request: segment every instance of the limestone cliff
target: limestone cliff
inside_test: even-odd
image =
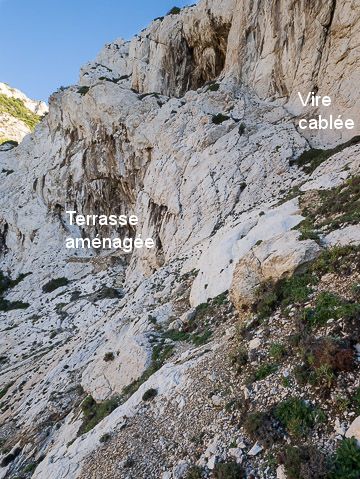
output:
[[[79,85],[62,88],[50,97],[49,113],[18,147],[0,154],[0,307],[2,338],[0,342],[2,451],[0,477],[73,478],[119,477],[148,478],[222,477],[218,469],[229,467],[250,477],[276,478],[273,465],[266,463],[266,454],[285,439],[292,445],[295,431],[288,431],[280,413],[282,401],[306,399],[311,406],[318,400],[312,389],[301,389],[293,377],[302,350],[318,359],[320,340],[341,336],[345,342],[328,344],[325,356],[349,358],[327,366],[333,374],[329,396],[348,395],[360,387],[356,354],[360,351],[358,329],[352,323],[359,313],[356,295],[359,235],[358,205],[360,97],[355,86],[359,80],[359,7],[355,1],[296,1],[204,0],[158,19],[128,43],[120,39],[104,47],[95,60],[81,68]],[[333,97],[332,113],[355,120],[353,132],[306,134],[298,128],[299,90]],[[155,249],[131,254],[66,250],[65,237],[98,234],[140,235],[154,238]],[[80,228],[69,225],[67,209],[86,214],[137,214],[141,223],[136,230]],[[316,426],[310,413],[308,441],[318,442],[320,456],[334,454],[336,437]],[[324,290],[334,295],[341,284],[341,299],[331,297],[332,313],[328,324],[313,319]],[[267,413],[260,431],[245,427],[248,413]],[[263,365],[272,354],[272,343],[285,347],[286,353],[276,355],[276,364]],[[350,425],[353,410],[347,408],[337,424],[337,429]],[[305,312],[314,328],[305,338],[304,314],[297,316],[297,311]],[[286,343],[287,338],[301,335],[296,347]],[[329,256],[327,250],[337,245],[346,248]],[[308,108],[304,114],[316,116],[322,108]],[[325,402],[331,419],[336,403]],[[314,363],[306,364],[308,375],[316,373]]]

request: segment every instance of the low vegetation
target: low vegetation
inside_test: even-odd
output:
[[[203,471],[201,467],[197,466],[191,466],[187,472],[186,475],[185,479],[202,479],[203,477],[202,471],[203,473]]]
[[[271,412],[264,412],[256,411],[247,415],[244,421],[243,427],[246,433],[254,442],[258,442],[265,447],[269,447],[275,443],[276,441],[280,440],[281,436],[277,423]]]
[[[148,390],[143,394],[142,399],[144,401],[149,401],[153,399],[157,396],[158,392],[156,389],[152,388]]]
[[[27,108],[25,106],[22,100],[14,98],[10,98],[5,95],[0,93],[0,113],[5,113],[10,115],[25,123],[32,131],[42,118],[31,111]]]
[[[346,148],[353,145],[360,143],[360,136],[357,136],[349,141],[334,148],[328,150],[318,149],[311,149],[304,152],[299,157],[294,163],[300,167],[304,169],[307,174],[311,174],[319,165],[328,159],[332,156],[342,151]]]
[[[341,225],[352,225],[360,223],[360,176],[354,176],[338,187],[328,190],[322,190],[318,192],[318,197],[315,203],[313,201],[310,206],[303,206],[303,214],[306,218],[297,228],[302,232],[302,239],[314,239],[319,241],[319,233],[324,232],[328,233],[339,228]],[[299,201],[302,205],[303,200]]]
[[[229,120],[230,118],[230,117],[221,113],[219,113],[217,114],[212,116],[212,123],[219,125],[225,121]]]
[[[10,145],[15,147],[18,146],[18,142],[14,140],[6,138],[0,138],[0,146],[6,143],[10,144]]]
[[[30,306],[29,303],[24,302],[20,301],[11,301],[4,298],[4,295],[12,288],[16,286],[27,276],[32,273],[21,274],[14,280],[0,271],[0,311],[5,312],[20,309],[26,309]]]
[[[268,363],[264,363],[257,367],[250,375],[247,380],[248,383],[251,383],[265,379],[267,377],[277,371],[278,366],[276,364]]]
[[[211,92],[215,92],[219,90],[220,86],[220,84],[214,81],[213,81],[209,83],[207,87],[206,92],[211,91]]]
[[[329,475],[329,479],[358,479],[360,476],[360,449],[357,444],[356,439],[352,438],[344,439],[340,444],[333,458],[332,464],[331,471]]]
[[[329,467],[328,462],[324,454],[315,447],[313,446],[305,446],[301,445],[296,447],[288,445],[282,449],[279,455],[279,462],[284,465],[287,479],[324,479],[328,477]]]
[[[167,14],[168,15],[175,15],[180,14],[181,10],[181,8],[175,6],[171,8]]]
[[[340,273],[345,270],[353,270],[359,267],[360,247],[336,247],[323,253],[301,273],[295,274],[290,278],[286,278],[276,283],[269,281],[262,284],[258,289],[256,294],[258,299],[253,306],[254,313],[261,319],[268,318],[279,306],[285,313],[288,306],[296,304],[300,306],[306,304],[313,293],[322,276],[327,273],[334,272]],[[330,319],[349,318],[360,313],[360,306],[358,302],[345,299],[338,295],[328,292],[319,292],[313,306],[298,309],[302,312],[301,317],[309,326],[314,327],[324,325]]]
[[[316,423],[324,420],[324,413],[320,410],[314,408],[302,400],[294,397],[286,400],[280,403],[275,407],[274,414],[275,418],[279,421],[289,434],[291,436],[297,437],[306,435],[310,429],[314,427]]]
[[[82,96],[86,95],[89,92],[90,88],[91,87],[86,86],[82,86],[78,88],[77,92]]]
[[[83,413],[83,422],[79,429],[78,434],[79,435],[86,433],[92,429],[103,419],[116,409],[121,403],[119,397],[114,397],[98,404],[91,396],[87,396],[83,401],[81,405],[81,409]]]
[[[244,471],[240,465],[235,462],[226,462],[222,463],[216,463],[214,470],[214,479],[244,479],[245,475]]]
[[[53,279],[51,280],[42,287],[43,292],[46,293],[50,293],[61,287],[63,287],[69,284],[69,280],[68,279],[64,277],[60,277],[60,278]]]
[[[115,356],[113,352],[109,352],[105,353],[104,357],[104,361],[106,362],[110,362],[114,360],[115,358]]]

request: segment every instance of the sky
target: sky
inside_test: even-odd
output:
[[[173,6],[183,6],[195,3],[194,0],[35,0],[0,0],[0,43],[1,47],[0,80],[21,90],[31,98],[47,101],[49,95],[61,86],[66,86],[77,83],[80,67],[89,61],[93,60],[105,43],[109,43],[119,37],[129,39],[147,25],[152,20],[167,13]]]

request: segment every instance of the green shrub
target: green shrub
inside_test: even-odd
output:
[[[298,225],[293,229],[295,229],[299,230],[301,234],[299,238],[300,241],[309,240],[313,240],[317,242],[318,243],[320,243],[320,238],[319,233],[316,228],[314,224],[310,219],[307,218],[304,220]]]
[[[216,82],[211,82],[207,88],[206,90],[207,92],[210,91],[215,92],[219,90],[220,86],[220,84]]]
[[[87,396],[83,401],[81,405],[81,409],[83,413],[83,422],[79,429],[78,434],[79,435],[86,433],[92,429],[103,419],[114,411],[120,404],[120,397],[114,397],[98,404],[91,396]]]
[[[336,377],[332,368],[329,364],[323,364],[310,373],[308,379],[311,384],[318,386],[322,386],[326,388],[330,388],[335,381]]]
[[[284,345],[280,343],[275,342],[271,344],[269,350],[269,356],[275,360],[276,361],[280,361],[286,354],[286,349]]]
[[[279,455],[279,460],[284,465],[287,479],[326,479],[328,472],[328,463],[325,456],[319,450],[312,446],[303,446],[297,447],[289,446],[285,446]]]
[[[21,309],[27,309],[30,305],[31,304],[27,303],[20,301],[16,301],[12,302],[8,300],[4,299],[0,297],[0,311],[5,312]]]
[[[50,293],[61,287],[65,286],[69,284],[69,280],[67,278],[63,277],[60,278],[52,279],[42,287],[42,291],[45,293]]]
[[[90,87],[86,86],[82,86],[80,87],[79,87],[77,91],[78,91],[79,94],[83,96],[88,93],[88,92],[90,89]]]
[[[257,411],[247,415],[243,423],[244,429],[252,441],[256,441],[260,443],[266,447],[269,447],[276,441],[280,438],[279,432],[278,432],[276,427],[273,424],[273,419],[271,415],[267,412],[261,412]]]
[[[314,308],[307,308],[305,311],[305,317],[312,327],[324,325],[331,319],[348,318],[354,314],[360,314],[360,304],[356,303],[351,303],[332,293],[328,292],[321,292],[318,297]]]
[[[0,295],[2,295],[11,288],[15,287],[17,285],[24,279],[32,273],[27,273],[19,275],[14,281],[10,277],[6,276],[0,271]]]
[[[290,278],[286,278],[275,284],[271,281],[265,282],[260,286],[256,292],[257,300],[253,308],[255,313],[262,319],[263,319],[271,315],[276,308],[280,306],[285,307],[291,304],[303,302],[307,300],[312,291],[311,286],[316,283],[316,277],[308,273],[298,274],[300,275],[295,274]]]
[[[160,369],[164,363],[173,353],[173,346],[169,345],[158,344],[153,348],[151,364],[141,376],[141,377],[134,381],[123,389],[123,399],[127,398],[134,394],[144,382],[148,380],[150,376]]]
[[[104,357],[104,361],[107,362],[113,361],[115,358],[114,353],[112,352],[108,352],[106,353],[105,353]]]
[[[232,365],[236,365],[239,369],[239,370],[248,363],[248,353],[245,347],[241,346],[234,352],[230,355],[230,358]]]
[[[202,479],[203,475],[202,474],[203,470],[201,467],[197,466],[191,466],[187,472],[185,478],[186,479]]]
[[[272,374],[277,371],[278,367],[277,365],[269,363],[260,365],[249,377],[248,380],[249,384],[250,383],[264,379],[271,374]]]
[[[227,300],[228,295],[228,291],[226,291],[213,298],[212,301],[212,305],[220,306],[225,304],[228,303],[228,298]]]
[[[344,439],[340,444],[334,456],[330,476],[329,474],[329,479],[359,479],[360,475],[360,449],[358,448],[356,440],[353,437],[348,439]]]
[[[101,436],[99,440],[101,442],[99,443],[104,443],[109,441],[111,438],[111,434],[107,433],[105,433],[105,434]]]
[[[156,389],[152,388],[148,390],[143,394],[142,399],[144,401],[148,401],[153,399],[157,396],[158,392]]]
[[[354,410],[357,415],[360,415],[360,388],[357,388],[354,394],[351,399],[351,403],[353,406]]]
[[[311,208],[307,206],[303,210],[303,215],[307,218],[299,225],[294,228],[299,229],[302,233],[301,239],[314,239],[318,241],[319,237],[316,231],[326,230],[327,233],[339,228],[343,224],[358,224],[360,221],[360,177],[356,176],[351,178],[347,181],[339,186],[328,190],[322,190],[318,191],[318,200]]]
[[[27,465],[23,470],[23,471],[25,474],[29,473],[33,473],[35,470],[37,466],[37,463],[31,463]]]
[[[299,157],[295,162],[299,167],[302,167],[307,174],[311,174],[318,166],[332,156],[350,146],[356,144],[360,142],[360,136],[357,136],[347,142],[332,149],[327,150],[317,149],[311,149],[304,152]]]
[[[201,334],[193,334],[192,337],[192,341],[195,346],[201,346],[207,343],[211,337],[212,336],[212,332],[208,329],[206,331]]]
[[[288,432],[291,435],[295,437],[303,436],[314,426],[318,419],[319,414],[319,410],[314,409],[303,401],[297,398],[291,398],[282,402],[281,402],[275,407],[274,412],[275,417],[278,419]]]
[[[166,14],[169,15],[176,15],[180,13],[181,12],[181,8],[175,6],[173,7],[172,7],[170,11]]]
[[[343,271],[347,273],[353,263],[357,270],[360,269],[360,248],[357,246],[341,246],[325,250],[314,262],[312,265],[312,270],[319,275],[323,275],[327,273],[334,273],[338,274]]]
[[[224,463],[218,463],[215,465],[214,472],[214,478],[217,479],[243,479],[245,476],[242,467],[235,462],[228,462]]]
[[[28,109],[24,104],[22,100],[14,98],[10,98],[5,95],[0,93],[0,113],[6,113],[20,120],[28,126],[32,131],[42,118]]]
[[[94,297],[95,301],[98,301],[106,299],[121,299],[125,296],[124,295],[123,291],[115,288],[111,287],[104,286],[94,294]]]
[[[240,136],[242,136],[245,132],[246,131],[246,127],[244,123],[240,123],[238,131]]]
[[[347,341],[341,341],[326,337],[322,338],[316,338],[309,336],[303,340],[301,347],[301,353],[304,364],[296,366],[294,370],[294,374],[296,379],[299,384],[304,385],[308,383],[318,386],[322,386],[323,390],[329,389],[335,382],[337,373],[343,371],[352,371],[354,368],[354,352]]]
[[[173,330],[167,330],[163,335],[163,337],[171,340],[176,342],[177,341],[185,341],[189,339],[190,334],[183,331]]]
[[[320,191],[321,204],[313,214],[321,216],[325,218],[321,221],[320,226],[330,226],[332,230],[338,228],[342,223],[353,224],[358,224],[360,221],[360,177],[358,176],[350,179],[339,187],[329,190]]]
[[[219,113],[220,114],[213,115],[212,118],[212,123],[218,125],[230,119],[230,117],[226,115]]]
[[[354,283],[351,288],[351,290],[352,294],[356,297],[360,297],[360,284],[358,283]]]

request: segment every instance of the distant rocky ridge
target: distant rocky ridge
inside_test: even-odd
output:
[[[49,113],[16,149],[0,153],[0,365],[1,371],[0,478],[114,479],[293,478],[294,462],[301,479],[330,477],[334,479],[348,478],[348,459],[359,462],[360,373],[359,284],[360,280],[359,175],[360,171],[358,63],[360,5],[326,0],[316,2],[203,0],[198,4],[155,20],[129,43],[119,40],[105,46],[95,61],[81,68],[79,85],[63,88],[51,96]],[[65,250],[65,237],[108,234],[109,230],[71,227],[65,212],[70,209],[85,214],[136,214],[140,221],[136,234],[155,239],[156,249],[129,254]],[[354,118],[357,129],[350,133],[327,131],[317,137],[298,130],[297,88],[332,96],[335,113]],[[305,114],[317,115],[322,108],[309,108]]]
[[[48,111],[47,105],[42,101],[35,101],[30,99],[22,92],[4,83],[0,82],[0,144],[10,140],[14,142],[20,143],[27,134],[31,133],[36,125],[40,120]]]

